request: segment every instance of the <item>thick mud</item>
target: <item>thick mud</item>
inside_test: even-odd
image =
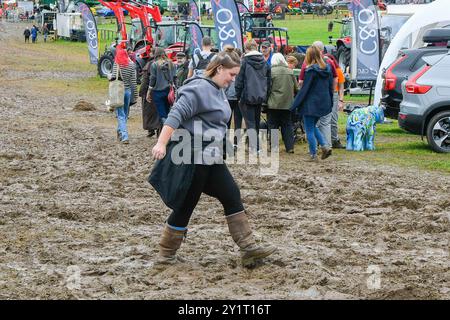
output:
[[[87,90],[62,92],[32,79],[72,80],[95,76],[95,71],[73,70],[51,72],[19,63],[4,63],[16,54],[40,55],[32,46],[23,44],[21,35],[24,25],[0,23],[3,30],[0,48],[0,298],[7,299],[192,299],[411,299],[450,299],[449,226],[450,218],[449,175],[352,160],[351,153],[341,152],[341,157],[332,157],[318,164],[308,164],[301,161],[305,151],[305,145],[297,145],[296,154],[280,154],[280,172],[274,176],[260,176],[254,166],[229,166],[241,189],[242,197],[258,240],[276,245],[278,252],[250,271],[240,266],[239,253],[228,232],[221,206],[215,199],[203,196],[193,215],[187,237],[179,252],[187,261],[160,272],[154,271],[152,264],[157,254],[159,237],[164,221],[170,212],[146,180],[152,165],[151,149],[155,141],[142,130],[140,106],[132,108],[130,118],[130,145],[117,144],[115,133],[115,119],[103,106],[104,94]],[[90,111],[79,111],[74,107],[81,100],[94,104]],[[44,51],[49,59],[59,59],[50,51]]]

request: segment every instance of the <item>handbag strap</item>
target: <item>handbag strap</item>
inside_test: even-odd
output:
[[[119,80],[119,72],[120,74],[120,75],[122,79],[123,82],[123,77],[122,77],[120,69],[120,65],[116,63],[117,67],[116,74],[116,80]]]
[[[162,68],[161,69],[162,74],[163,72],[163,77],[168,81],[170,86],[171,86],[175,83],[173,83],[173,79],[171,79],[172,70],[172,66],[168,63],[167,64],[168,68],[167,69],[169,73],[169,79],[168,79],[166,74]]]

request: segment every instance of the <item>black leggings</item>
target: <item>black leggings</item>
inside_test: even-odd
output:
[[[216,198],[220,201],[224,208],[226,217],[227,216],[244,210],[240,195],[240,191],[237,185],[225,164],[215,164],[213,165],[195,165],[195,171],[192,183],[183,204],[181,208],[172,212],[167,221],[169,225],[177,227],[186,227],[188,224],[193,211],[197,204],[202,193]]]

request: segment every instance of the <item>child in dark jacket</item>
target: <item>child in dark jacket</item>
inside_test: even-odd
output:
[[[320,117],[328,114],[332,111],[333,101],[333,77],[330,66],[325,63],[319,50],[312,45],[307,51],[305,60],[307,67],[303,85],[296,97],[290,110],[299,112],[302,117],[303,115],[305,129],[309,146],[309,150],[310,156],[307,161],[317,162],[317,141],[322,148],[322,159],[328,158],[331,154],[331,148],[328,147],[326,141],[319,130],[316,125]]]

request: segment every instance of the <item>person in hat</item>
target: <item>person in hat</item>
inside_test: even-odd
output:
[[[273,56],[271,44],[269,41],[263,41],[261,45],[261,53],[262,53],[267,64],[270,69],[271,65],[272,54]]]
[[[178,52],[176,56],[177,61],[176,72],[176,87],[178,88],[182,86],[184,82],[187,78],[189,70],[189,61],[187,58],[186,54],[183,52]]]

